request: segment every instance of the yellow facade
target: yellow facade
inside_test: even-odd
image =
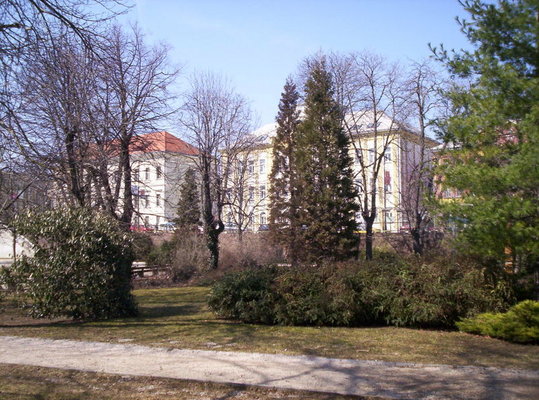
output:
[[[402,212],[402,198],[405,186],[409,184],[409,177],[413,168],[417,167],[420,147],[420,141],[418,136],[410,131],[401,131],[377,132],[376,139],[372,133],[357,134],[354,139],[356,145],[350,144],[350,155],[353,161],[353,168],[356,185],[360,194],[360,199],[365,194],[364,185],[361,178],[361,165],[357,156],[357,149],[361,149],[361,153],[367,167],[367,175],[372,177],[372,167],[368,157],[372,160],[379,157],[383,152],[384,146],[387,150],[380,166],[376,184],[377,192],[376,204],[377,214],[374,226],[375,231],[382,232],[396,232],[406,228],[408,224]],[[247,201],[246,206],[250,221],[247,226],[247,230],[259,231],[267,229],[270,210],[269,194],[270,188],[270,174],[273,160],[272,153],[272,137],[267,144],[251,149],[246,157],[247,161],[246,194]],[[232,230],[236,229],[234,222],[234,210],[229,206],[224,213],[224,219],[227,229]],[[357,219],[360,232],[364,229],[362,216],[358,214]],[[432,147],[437,143],[428,139],[428,147]]]

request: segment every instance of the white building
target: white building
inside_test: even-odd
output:
[[[194,168],[198,150],[180,139],[167,132],[163,131],[139,136],[137,140],[132,144],[131,155],[132,183],[134,198],[134,206],[135,212],[132,223],[134,229],[167,229],[171,222],[177,216],[176,211],[180,194],[179,190],[186,170],[190,167]]]

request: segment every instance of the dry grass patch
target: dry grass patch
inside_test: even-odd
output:
[[[507,368],[536,369],[539,364],[539,346],[513,344],[498,340],[451,331],[423,330],[388,327],[340,328],[291,327],[244,324],[216,318],[207,308],[205,299],[210,289],[202,287],[186,287],[182,288],[150,289],[134,291],[142,313],[139,317],[100,322],[76,323],[65,321],[32,320],[22,316],[8,304],[0,315],[0,335],[11,335],[111,342],[129,342],[153,346],[162,346],[172,348],[185,348],[291,354],[303,354],[342,358],[459,365],[494,366]]]
[[[226,399],[235,400],[255,400],[298,399],[329,400],[350,400],[354,399],[375,400],[375,397],[366,397],[346,396],[289,390],[275,389],[241,385],[220,384],[147,377],[125,376],[37,367],[0,364],[0,400],[115,400],[119,399],[134,400],[222,400]]]

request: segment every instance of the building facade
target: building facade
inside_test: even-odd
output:
[[[427,138],[423,139],[412,130],[396,124],[388,117],[384,115],[376,119],[378,124],[376,128],[370,123],[372,116],[366,114],[354,119],[355,124],[350,123],[347,129],[351,132],[350,155],[353,161],[353,168],[355,183],[361,198],[366,192],[366,188],[372,187],[371,182],[365,183],[365,178],[372,179],[372,170],[378,159],[381,159],[376,185],[376,219],[374,225],[375,232],[396,232],[409,228],[405,210],[407,196],[410,196],[410,188],[419,168],[425,168],[424,162],[431,158],[431,149],[439,143]],[[252,134],[262,138],[262,143],[250,150],[245,162],[246,173],[245,186],[245,216],[248,216],[248,230],[258,231],[267,229],[270,209],[269,196],[273,146],[277,125],[274,123],[263,126]],[[237,214],[232,207],[227,207],[224,214],[225,227],[232,231],[237,229]],[[359,212],[357,216],[358,228],[361,232],[364,228],[363,218]]]
[[[132,224],[134,230],[166,230],[171,229],[173,220],[178,216],[176,212],[180,195],[180,187],[187,169],[194,168],[198,152],[196,148],[167,132],[163,131],[139,136],[138,140],[134,141],[130,154],[131,158],[132,184],[135,211]]]

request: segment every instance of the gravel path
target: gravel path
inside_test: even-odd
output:
[[[0,336],[0,363],[29,365],[128,375],[148,376],[228,383],[234,383],[345,394],[377,396],[396,399],[539,399],[539,370],[529,371],[474,367],[454,367],[450,366],[322,358],[318,357],[274,355],[267,354],[168,349],[136,345]]]

